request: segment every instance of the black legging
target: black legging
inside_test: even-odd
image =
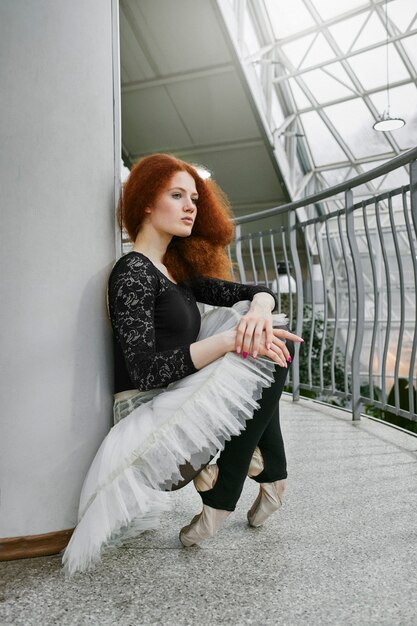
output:
[[[240,497],[254,450],[258,445],[261,451],[264,463],[264,470],[253,479],[258,482],[273,482],[287,477],[286,459],[284,445],[280,428],[279,407],[279,402],[285,383],[288,369],[276,366],[274,374],[274,381],[270,387],[265,389],[259,402],[260,407],[254,413],[253,418],[246,423],[245,430],[228,441],[217,462],[219,473],[214,489],[200,493],[203,503],[217,509],[233,511]],[[188,476],[173,489],[184,487],[193,477],[199,473],[184,466],[183,477]],[[287,341],[287,347],[292,357],[294,354],[293,342]]]
[[[286,456],[280,427],[279,410],[279,402],[285,383],[288,369],[276,366],[274,376],[274,381],[271,386],[263,391],[259,409],[255,411],[253,418],[247,422],[245,430],[237,436],[233,436],[226,444],[217,462],[219,473],[214,489],[200,493],[203,503],[217,509],[234,511],[241,494],[252,456],[256,446],[260,448],[264,463],[264,471],[253,479],[259,482],[273,482],[287,477]],[[291,355],[293,355],[293,343],[286,342]]]

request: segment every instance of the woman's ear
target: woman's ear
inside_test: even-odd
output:
[[[144,211],[146,214],[150,214],[152,211],[150,207],[146,207]]]

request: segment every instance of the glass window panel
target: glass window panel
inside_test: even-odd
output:
[[[409,26],[410,29],[415,27],[417,23],[417,11],[416,14]]]
[[[388,19],[393,21],[397,25],[401,32],[404,32],[410,24],[414,16],[417,11],[417,5],[415,0],[395,0],[389,3],[388,8]]]
[[[325,124],[315,111],[301,114],[300,117],[308,143],[314,159],[315,165],[319,166],[347,160],[347,156],[341,148]]]
[[[364,23],[370,12],[364,12],[364,13],[342,21],[334,25],[329,27],[330,34],[331,34],[344,54],[350,49],[350,48],[358,32]]]
[[[335,54],[328,43],[323,35],[319,34],[301,65],[301,68],[309,67],[323,62],[335,58]]]
[[[297,110],[298,109],[308,108],[311,107],[311,102],[304,93],[297,83],[295,79],[289,79],[290,86],[295,102]]]
[[[389,159],[383,159],[381,160],[372,161],[370,162],[361,164],[361,167],[364,172],[367,172],[380,166],[387,162],[388,162]]]
[[[348,75],[346,71],[340,62],[336,62],[325,66],[325,70],[337,79],[346,86],[350,93],[358,94],[353,83]]]
[[[319,103],[328,102],[346,96],[352,96],[352,91],[345,87],[339,82],[332,78],[326,73],[321,70],[314,70],[302,75],[302,79],[310,90]]]
[[[352,49],[357,50],[364,48],[378,42],[386,41],[386,31],[385,27],[381,21],[376,13],[373,13],[366,24],[355,43]]]
[[[371,89],[386,84],[387,75],[386,46],[381,46],[377,48],[357,55],[349,59],[348,61],[354,71],[365,89]],[[409,73],[400,58],[393,45],[389,43],[388,47],[390,80],[401,80],[409,77]]]
[[[334,186],[340,183],[344,182],[350,178],[355,174],[352,172],[352,168],[348,167],[342,167],[335,169],[322,171],[321,173],[326,182],[330,186]]]
[[[355,158],[361,158],[382,153],[390,152],[391,148],[386,139],[383,133],[374,131],[372,127],[374,120],[368,108],[360,98],[325,107],[324,111],[348,145],[352,152]]]
[[[409,183],[409,176],[405,168],[401,167],[391,172],[387,175],[380,176],[372,180],[372,182],[379,191],[392,189],[406,185]],[[364,172],[368,172],[389,161],[389,159],[375,161],[361,164],[361,168]]]
[[[281,46],[281,49],[287,57],[294,67],[298,68],[308,49],[313,40],[315,35],[311,33],[311,35],[306,36],[289,43]]]
[[[320,14],[323,19],[326,20],[342,14],[352,10],[358,7],[362,7],[369,3],[369,0],[337,0],[337,2],[334,0],[314,0],[314,5],[317,10]]]
[[[269,14],[274,33],[277,38],[285,37],[301,31],[309,27],[314,25],[314,20],[302,1],[303,0],[292,0],[290,5],[286,0],[265,0],[266,7]]]
[[[400,168],[393,171],[388,174],[381,182],[381,189],[386,190],[392,189],[406,185],[409,183],[409,178],[407,173],[404,168]]]
[[[413,35],[402,40],[402,44],[405,50],[407,55],[412,63],[414,67],[417,67],[417,35]]]
[[[400,87],[390,89],[390,115],[393,117],[401,117],[407,122],[404,127],[392,132],[393,137],[401,149],[406,149],[411,148],[417,145],[417,89],[415,85],[411,83]],[[372,101],[381,114],[387,107],[387,95],[385,90],[371,96]]]

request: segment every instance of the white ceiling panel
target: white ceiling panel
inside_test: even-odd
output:
[[[229,72],[189,81],[176,83],[166,87],[175,107],[188,130],[195,144],[209,144],[221,142],[259,137],[259,129],[251,109],[235,71],[231,68]]]
[[[156,87],[143,90],[129,92],[123,95],[122,104],[123,142],[130,154],[137,155],[150,152],[171,151],[180,146],[192,146],[192,141],[181,119],[175,109],[164,87]]]
[[[121,10],[120,15],[120,44],[121,56],[122,78],[122,83],[147,79],[154,77],[155,73],[141,47],[136,32],[132,29],[132,25]]]
[[[202,165],[210,171],[213,177],[227,194],[235,210],[239,211],[239,207],[244,206],[255,211],[258,203],[262,203],[262,208],[270,208],[285,200],[274,169],[261,141],[243,146],[230,147],[216,151],[200,151],[184,152],[179,156],[190,162]]]
[[[230,61],[230,56],[222,34],[210,3],[204,0],[121,0],[121,9],[128,17],[132,27],[139,34],[138,38],[146,49],[157,69],[158,75],[166,75],[177,73],[180,68],[182,72],[211,66]]]

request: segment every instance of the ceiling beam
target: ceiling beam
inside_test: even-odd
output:
[[[234,68],[232,64],[227,63],[202,69],[175,74],[139,81],[133,81],[128,83],[124,83],[121,88],[122,93],[126,93],[140,90],[153,88],[193,80],[234,72]]]

